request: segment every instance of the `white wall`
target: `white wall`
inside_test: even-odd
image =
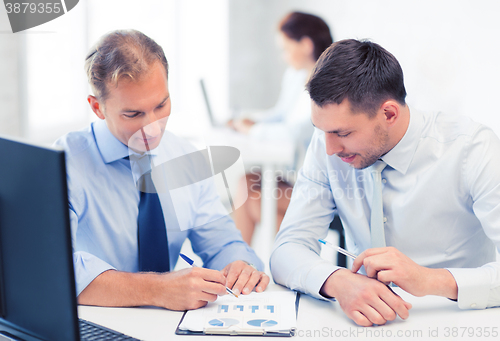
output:
[[[494,103],[500,89],[500,50],[498,42],[500,35],[500,2],[495,0],[403,0],[263,0],[240,0],[231,15],[240,18],[244,17],[244,24],[252,23],[256,26],[265,26],[275,30],[277,21],[287,12],[293,10],[308,11],[325,19],[332,30],[335,40],[350,38],[368,38],[380,44],[396,56],[403,68],[409,103],[412,108],[467,115],[491,126],[500,136],[500,114]],[[238,74],[238,79],[251,78],[251,83],[244,83],[230,78],[239,88],[231,87],[237,94],[230,94],[232,106],[252,105],[256,108],[265,108],[277,98],[274,89],[251,92],[254,86],[264,90],[267,86],[278,87],[283,66],[273,41],[266,38],[255,44],[254,29],[237,27],[238,20],[231,20],[235,27],[231,27],[232,39],[246,42],[246,50],[252,50],[252,45],[258,46],[260,52],[254,49],[251,63],[248,59],[232,60],[231,74]],[[259,79],[255,80],[256,69],[265,63],[270,64],[265,74],[258,74]],[[246,5],[253,9],[242,13]],[[242,66],[246,67],[246,75],[242,74]],[[255,28],[262,35],[262,29]],[[268,16],[265,9],[269,8]]]

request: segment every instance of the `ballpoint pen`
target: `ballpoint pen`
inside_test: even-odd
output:
[[[180,252],[180,257],[187,262],[190,266],[194,267],[198,267],[194,264],[194,261],[187,256],[181,253]],[[238,294],[237,296],[231,289],[230,290],[227,286],[225,287],[227,292],[237,298],[238,298]]]
[[[322,239],[318,239],[319,242],[332,248],[338,252],[347,256],[353,259],[355,259],[357,256],[340,247],[333,244],[329,242]]]

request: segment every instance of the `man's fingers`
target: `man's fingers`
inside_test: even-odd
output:
[[[208,269],[200,268],[193,268],[193,273],[194,275],[198,275],[206,281],[211,282],[218,283],[225,286],[226,284],[226,278],[220,271]]]
[[[367,253],[363,252],[359,255],[356,258],[353,262],[352,268],[352,272],[355,273],[360,269],[363,264],[366,254]]]
[[[355,260],[353,261],[353,265],[351,269],[352,272],[356,273],[361,267],[361,266],[365,265],[365,270],[366,268],[366,259],[369,258],[387,253],[392,248],[385,247],[381,247],[383,248],[374,248],[368,249],[363,252],[357,256]]]
[[[226,292],[226,286],[219,283],[218,283],[206,281],[201,285],[203,285],[202,292],[207,293],[205,294],[220,295],[224,295]]]
[[[407,310],[411,309],[411,304],[407,302],[404,301],[400,296],[396,295],[391,291],[393,290],[388,290],[382,294],[381,297],[384,302],[393,309],[393,311],[403,319],[407,319],[409,316],[409,311]]]
[[[238,294],[242,293],[243,289],[249,280],[251,276],[254,269],[250,267],[246,267],[248,268],[243,269],[239,275],[237,280],[234,285],[231,289],[238,295]]]
[[[259,270],[254,270],[251,274],[251,275],[248,281],[245,285],[242,291],[243,294],[250,294],[257,284],[260,284],[267,276],[267,281],[269,281],[269,277],[262,272],[257,271]],[[264,289],[267,285],[267,283],[264,287]]]
[[[207,302],[212,302],[216,301],[219,295],[215,294],[211,294],[206,292],[202,292],[199,299],[202,301]],[[225,292],[225,289],[224,290]]]
[[[223,270],[224,271],[225,269],[226,284],[229,288],[233,288],[234,285],[238,279],[242,271],[246,268],[250,268],[250,266],[246,263],[242,261],[235,261],[226,266]]]
[[[349,317],[351,319],[357,324],[361,326],[368,327],[373,325],[373,323],[364,315],[361,312],[357,311],[353,311]]]
[[[382,325],[386,323],[387,321],[383,316],[380,310],[384,310],[380,307],[383,305],[386,305],[381,302],[380,304],[377,304],[377,308],[368,305],[363,308],[361,312],[371,323],[372,324]]]
[[[232,267],[228,269],[226,276],[226,285],[230,288],[232,288],[237,280],[239,275],[239,271],[235,271],[237,270],[233,267]]]
[[[256,292],[260,292],[264,291],[267,287],[270,281],[269,275],[268,277],[265,273],[262,273],[262,275],[261,279],[256,288]]]

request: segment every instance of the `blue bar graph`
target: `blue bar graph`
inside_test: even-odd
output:
[[[250,308],[253,314],[254,312],[255,314],[255,311],[259,309],[259,306],[250,306]]]
[[[266,308],[264,309],[267,309],[271,312],[269,313],[274,313],[274,305],[269,305],[264,307]]]
[[[233,310],[238,310],[242,312],[244,308],[244,306],[242,305],[235,305],[234,307],[233,305]]]
[[[221,312],[223,309],[227,314],[228,310],[228,305],[219,305],[218,309],[218,313],[222,313]]]

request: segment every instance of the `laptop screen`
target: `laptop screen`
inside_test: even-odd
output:
[[[0,138],[0,301],[1,305],[0,320],[0,333],[5,331],[26,340],[70,340],[79,340],[76,298],[68,205],[64,151],[46,148],[4,138]]]

